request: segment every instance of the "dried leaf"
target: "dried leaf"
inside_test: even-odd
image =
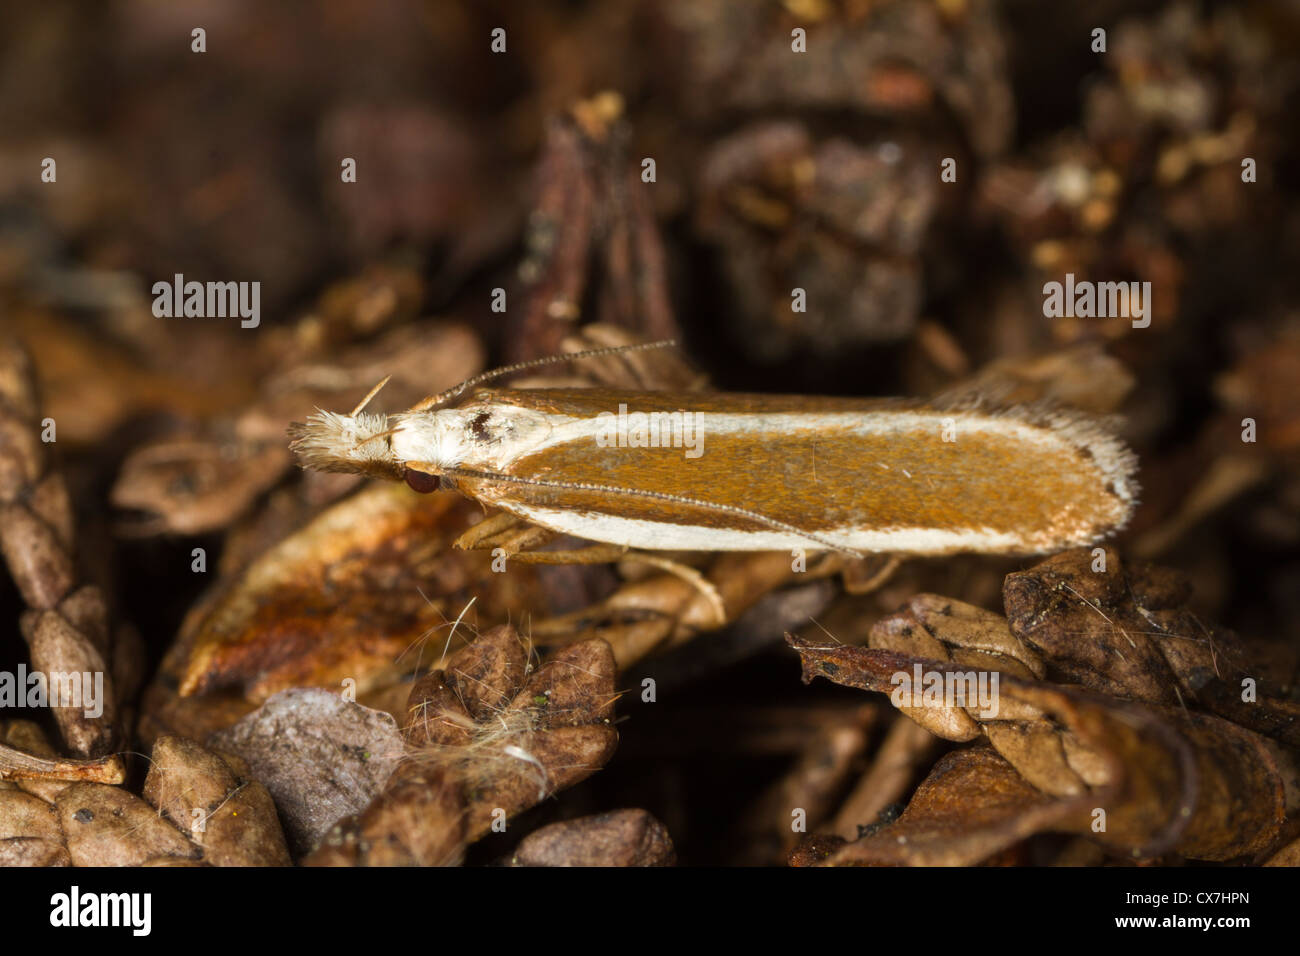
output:
[[[303,860],[306,866],[451,866],[460,863],[464,847],[464,806],[460,787],[441,769],[424,767],[412,762],[399,767],[382,793],[360,814],[346,817],[329,829],[316,851]]]
[[[498,626],[452,656],[444,669],[425,675],[412,688],[404,731],[409,746],[406,758],[381,795],[362,812],[339,822],[306,862],[311,865],[447,865],[459,862],[464,847],[507,819],[595,772],[611,758],[618,736],[612,727],[614,663],[610,648],[602,641],[586,641],[564,649],[530,675],[530,656],[512,627]]]
[[[1056,798],[1034,814],[1032,828],[1005,830],[989,821],[998,848],[1045,828],[1090,834],[1098,811],[1104,811],[1104,829],[1094,837],[1121,853],[1142,859],[1172,850],[1201,859],[1225,860],[1249,855],[1270,844],[1284,817],[1283,789],[1278,769],[1262,738],[1216,718],[1155,709],[1079,691],[1004,675],[999,680],[999,703],[1034,709],[1061,726],[1070,736],[1045,741],[1054,748],[1074,737],[1096,763],[1086,787]],[[962,675],[960,666],[877,649],[815,645],[790,635],[788,639],[803,658],[805,681],[821,675],[844,685],[890,694],[896,687],[895,674],[911,674],[918,664],[931,673]],[[1022,775],[1023,787],[1033,789]]]
[[[275,800],[291,847],[299,854],[311,850],[338,819],[364,809],[384,787],[403,755],[403,741],[391,716],[365,708],[321,689],[286,690],[272,697],[256,711],[212,738],[211,745],[241,757]]]
[[[554,824],[535,831],[521,841],[511,860],[513,866],[539,867],[608,866],[612,867],[671,866],[675,861],[675,852],[669,835],[664,825],[644,810],[626,809]]]
[[[182,697],[235,685],[256,702],[290,686],[319,685],[337,687],[350,678],[359,694],[418,668],[422,659],[444,650],[436,634],[475,598],[474,608],[487,619],[504,618],[508,607],[538,606],[542,599],[533,568],[515,566],[510,574],[492,574],[491,555],[450,551],[449,544],[476,508],[453,492],[420,496],[399,485],[378,483],[326,511],[307,526],[264,553],[222,591],[203,613],[191,615],[178,640],[185,658],[178,685]]]
[[[786,859],[801,835],[791,827],[792,814],[800,811],[808,829],[819,829],[834,811],[837,801],[850,777],[857,768],[868,746],[871,731],[880,714],[874,706],[867,705],[843,716],[843,721],[824,728],[808,745],[795,765],[754,802],[747,814],[748,848],[741,860],[754,864],[775,863]]]
[[[92,783],[76,783],[65,789],[57,798],[56,804],[72,863],[76,866],[135,866],[155,857],[175,857],[191,860],[199,860],[203,852],[143,800],[119,788]]]
[[[1116,696],[1169,706],[1196,706],[1293,745],[1300,744],[1300,704],[1269,693],[1268,675],[1250,671],[1245,649],[1234,634],[1202,622],[1187,606],[1189,584],[1173,571],[1144,565],[1125,568],[1115,550],[1106,548],[1104,570],[1093,570],[1099,559],[1090,551],[1081,548],[1049,558],[1029,570],[1007,576],[1003,592],[1009,624],[1018,637],[1042,654],[1061,679]],[[1243,700],[1248,677],[1260,685],[1258,702]]]
[[[918,789],[897,822],[845,846],[830,855],[824,865],[864,865],[963,866],[978,864],[1034,833],[1064,825],[1084,807],[1080,800],[1057,801],[1028,785],[1013,767],[989,748],[976,747],[945,755]]]
[[[55,471],[47,443],[36,439],[41,427],[34,375],[29,355],[17,342],[0,338],[0,553],[29,609],[21,619],[21,631],[31,650],[33,671],[44,674],[47,692],[65,701],[53,710],[66,747],[82,758],[110,753],[116,738],[117,697],[107,662],[111,657],[106,603],[90,585],[77,589],[71,502],[61,474]],[[0,767],[23,762],[20,755],[0,756]],[[29,760],[25,772],[38,772]]]
[[[215,866],[288,866],[291,861],[277,816],[276,807],[267,789],[255,780],[243,779],[218,755],[185,738],[164,736],[155,743],[143,793],[145,798],[204,849],[204,861]]]
[[[63,834],[54,805],[15,787],[0,784],[0,866],[39,866],[70,865],[70,858],[65,846]]]

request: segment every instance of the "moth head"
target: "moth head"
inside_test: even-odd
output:
[[[318,410],[304,422],[289,425],[290,448],[303,468],[317,471],[365,474],[372,477],[399,479],[403,477],[403,465],[394,458],[391,443],[392,430],[386,415],[365,413],[345,415]]]

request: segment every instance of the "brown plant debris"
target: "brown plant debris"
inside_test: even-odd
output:
[[[615,696],[613,655],[605,641],[591,640],[565,647],[534,670],[530,652],[513,628],[504,625],[487,632],[446,661],[445,666],[422,677],[411,690],[404,733],[408,745],[405,759],[380,797],[363,812],[336,825],[306,862],[313,865],[438,865],[458,862],[465,845],[504,827],[512,817],[594,773],[611,758],[619,736],[611,725]]]
[[[533,832],[522,840],[511,859],[511,865],[534,867],[610,866],[670,866],[676,861],[671,839],[664,825],[643,810],[625,809],[550,825]]]
[[[37,724],[24,720],[0,721],[0,781],[13,781],[20,787],[43,793],[55,793],[68,782],[86,781],[114,784],[125,782],[126,768],[121,756],[115,754],[97,758],[68,758],[59,756]]]
[[[23,348],[10,339],[0,340],[0,552],[28,608],[19,624],[29,648],[33,672],[43,673],[52,711],[67,750],[81,757],[106,756],[116,743],[117,701],[113,681],[113,640],[105,597],[95,585],[80,584],[74,557],[73,509],[62,474],[53,467],[46,438],[58,422],[42,420],[31,359]],[[19,754],[7,760],[0,743],[0,772],[21,763],[24,773],[59,772],[55,767],[38,768]]]
[[[651,205],[639,183],[639,172],[628,155],[630,131],[622,117],[623,103],[619,94],[607,92],[576,104],[569,113],[550,120],[537,173],[537,200],[528,220],[526,257],[519,270],[527,297],[521,319],[512,319],[508,358],[516,361],[559,354],[563,340],[575,330],[587,307],[595,313],[587,318],[633,330],[649,340],[677,337],[679,331],[668,296],[665,254]],[[589,278],[594,273],[605,281],[597,285]]]
[[[218,755],[183,737],[162,737],[155,743],[142,795],[169,820],[203,848],[205,862],[215,866],[288,866],[291,861],[272,798],[266,787],[250,777],[247,765],[237,757]]]
[[[790,636],[803,661],[805,681],[820,675],[839,683],[888,694],[904,714],[938,736],[954,741],[988,741],[989,749],[960,751],[938,764],[896,824],[830,851],[824,841],[795,854],[796,861],[964,865],[985,860],[1044,830],[1086,835],[1112,852],[1140,859],[1170,853],[1194,859],[1224,860],[1254,857],[1277,839],[1292,799],[1286,793],[1287,764],[1261,732],[1286,733],[1291,725],[1276,718],[1277,709],[1239,712],[1221,693],[1206,693],[1214,658],[1244,653],[1229,636],[1197,624],[1198,643],[1181,636],[1194,617],[1166,571],[1138,567],[1122,576],[1117,557],[1109,555],[1110,575],[1085,551],[1059,555],[1006,579],[1009,619],[934,595],[918,595],[901,613],[877,622],[868,647],[818,644]],[[955,688],[955,694],[927,698],[899,693],[921,673]],[[995,678],[991,699],[977,691],[975,680]],[[1224,718],[1228,713],[1248,715],[1235,722]]]
[[[135,866],[160,857],[174,857],[187,860],[199,860],[202,854],[201,849],[145,801],[124,789],[91,783],[76,783],[64,790],[54,802],[66,840],[68,852],[74,866]]]
[[[481,369],[482,347],[470,329],[457,323],[423,322],[395,328],[371,343],[342,350],[328,361],[294,344],[285,347],[297,360],[265,380],[260,397],[239,409],[200,420],[175,422],[164,434],[135,448],[122,464],[110,495],[111,503],[132,517],[121,526],[129,535],[176,534],[192,535],[223,529],[246,515],[266,492],[292,469],[292,460],[284,441],[284,424],[306,408],[352,404],[379,381],[391,375],[382,400],[395,409],[407,407],[431,391],[453,386]],[[326,331],[317,328],[313,337],[326,337]]]
[[[366,807],[383,788],[403,757],[402,738],[391,716],[348,701],[342,695],[318,689],[298,689],[279,692],[251,714],[211,738],[212,745],[245,761],[254,777],[268,789],[283,820],[290,845],[299,855],[312,848],[338,819]]]
[[[1191,592],[1188,580],[1175,572],[1146,564],[1126,568],[1114,549],[1105,549],[1103,558],[1083,549],[1058,555],[1024,572],[1008,576],[1003,590],[1008,623],[1014,635],[1048,659],[1059,679],[1120,697],[1170,706],[1198,707],[1295,746],[1300,745],[1300,704],[1283,697],[1272,675],[1250,665],[1248,650],[1234,634],[1202,621],[1187,605]]]
[[[183,697],[235,685],[251,700],[262,701],[281,689],[306,685],[337,686],[352,678],[359,693],[420,667],[422,657],[442,651],[448,626],[473,597],[475,611],[489,619],[505,617],[506,609],[541,597],[533,575],[526,568],[507,575],[491,573],[491,555],[451,551],[453,533],[475,509],[455,493],[417,495],[403,486],[375,484],[320,514],[304,528],[262,553],[201,611],[190,616],[178,642],[179,693]]]

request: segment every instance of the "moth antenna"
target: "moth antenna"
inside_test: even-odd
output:
[[[375,385],[358,405],[349,413],[349,417],[354,417],[362,411],[375,396],[390,380],[392,375],[385,376],[376,386]]]
[[[408,412],[425,411],[452,400],[473,386],[518,372],[547,365],[626,352],[640,351],[674,346],[678,343],[673,338],[647,343],[606,347],[535,359],[483,372],[445,391],[428,397],[411,407]]]
[[[627,495],[655,500],[678,503],[713,511],[745,517],[766,525],[771,528],[799,536],[836,552],[856,558],[866,557],[863,553],[835,543],[824,537],[743,507],[718,503],[670,493],[583,482],[566,482],[507,475],[457,467],[441,467],[438,472],[445,475],[534,486]]]

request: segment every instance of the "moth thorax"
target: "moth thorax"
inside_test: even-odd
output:
[[[401,423],[392,436],[392,453],[398,461],[427,463],[441,467],[458,465],[464,458],[465,425],[463,413],[456,409],[441,409],[427,412],[396,416]]]

